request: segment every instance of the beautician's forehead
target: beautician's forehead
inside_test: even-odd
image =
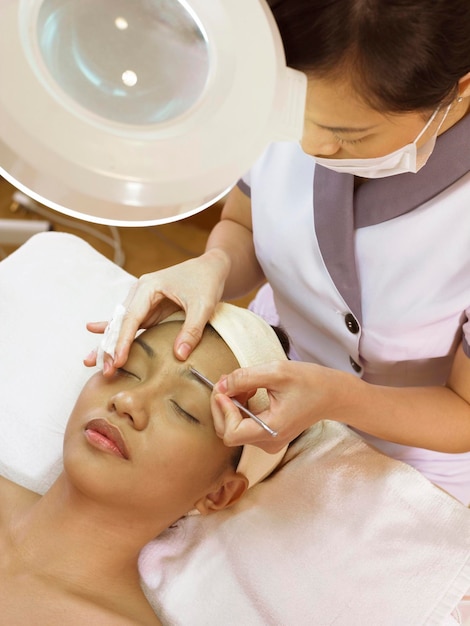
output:
[[[353,87],[346,81],[326,78],[312,78],[308,84],[307,100],[305,117],[307,121],[315,123],[324,128],[366,128],[379,125],[386,121],[381,113],[373,109],[355,93]]]

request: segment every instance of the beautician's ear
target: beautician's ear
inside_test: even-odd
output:
[[[248,488],[248,480],[242,473],[233,473],[224,478],[224,482],[220,488],[208,494],[202,498],[195,504],[195,508],[204,516],[216,511],[222,510],[236,503],[243,495]]]
[[[458,96],[463,98],[468,97],[470,97],[470,72],[469,72],[459,80],[458,89]]]

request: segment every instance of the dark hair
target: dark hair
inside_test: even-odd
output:
[[[287,357],[289,355],[290,347],[290,340],[288,335],[285,330],[281,327],[271,325]]]
[[[379,111],[394,113],[431,110],[442,104],[448,104],[456,97],[458,80],[470,71],[470,0],[268,0],[279,28],[285,49],[287,65],[318,77],[345,75],[369,106]]]

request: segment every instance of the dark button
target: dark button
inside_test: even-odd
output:
[[[362,367],[351,357],[349,359],[352,367],[355,372],[359,373],[362,371]]]
[[[347,313],[345,317],[345,322],[346,326],[351,333],[356,334],[359,332],[360,328],[358,323],[354,316],[350,313]]]

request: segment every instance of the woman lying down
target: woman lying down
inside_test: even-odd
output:
[[[189,371],[191,365],[213,381],[239,366],[286,358],[273,329],[249,311],[221,303],[206,330],[201,343],[188,362],[177,361],[173,355],[173,345],[181,324],[177,314],[142,334],[135,340],[127,365],[107,381],[99,371],[86,383],[69,418],[63,444],[63,471],[48,491],[42,496],[0,477],[0,604],[3,624],[18,625],[150,625],[161,624],[141,590],[137,562],[142,547],[189,511],[195,510],[204,515],[226,508],[241,498],[248,487],[262,479],[274,469],[284,454],[270,455],[252,447],[228,448],[215,433],[210,407],[210,390]],[[257,412],[266,400],[259,391],[247,404]]]

